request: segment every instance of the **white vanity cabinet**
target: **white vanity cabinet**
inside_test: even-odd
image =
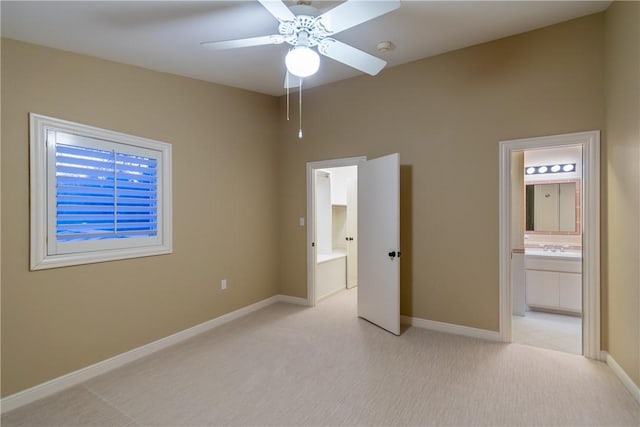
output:
[[[531,307],[578,313],[582,313],[582,278],[581,274],[582,266],[581,259],[558,256],[525,255],[525,272],[526,304]]]

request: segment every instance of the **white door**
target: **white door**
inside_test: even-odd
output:
[[[358,264],[358,315],[396,335],[400,335],[400,286],[399,243],[400,222],[399,193],[399,154],[394,154],[364,162],[358,165]]]
[[[347,197],[346,220],[347,268],[347,288],[351,288],[356,287],[358,282],[357,271],[358,261],[357,256],[358,244],[357,221],[358,223],[357,211],[357,179],[351,178],[347,180]]]

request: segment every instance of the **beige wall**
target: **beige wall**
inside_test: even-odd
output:
[[[8,40],[2,40],[2,391],[3,397],[176,332],[277,293],[277,263],[274,249],[277,245],[277,158],[278,102],[276,98]],[[157,140],[173,143],[174,253],[170,255],[29,272],[29,196],[28,117],[29,111]],[[229,290],[219,291],[220,278],[228,278]]]
[[[498,144],[500,140],[600,129],[604,128],[603,97],[603,14],[598,14],[524,34],[464,49],[385,70],[375,78],[365,76],[305,91],[303,95],[305,138],[297,140],[297,119],[282,128],[280,151],[281,252],[289,254],[280,260],[281,293],[306,297],[306,230],[298,226],[298,218],[306,214],[305,163],[311,161],[365,155],[371,158],[398,151],[401,157],[401,245],[403,253],[401,272],[401,314],[490,330],[498,330],[499,313],[498,241]],[[285,103],[281,100],[282,116]]]
[[[606,11],[605,18],[606,31],[605,35],[606,65],[605,82],[606,94],[606,118],[607,126],[603,170],[603,186],[605,195],[603,199],[603,244],[604,250],[602,278],[605,289],[603,303],[603,330],[605,347],[636,384],[640,385],[640,135],[640,2],[616,2]]]

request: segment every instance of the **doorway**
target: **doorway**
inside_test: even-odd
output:
[[[357,246],[358,242],[357,231],[357,166],[345,166],[341,167],[316,169],[314,190],[315,206],[314,214],[316,235],[315,239],[316,257],[315,269],[316,285],[316,302],[346,289],[356,288],[357,284]]]
[[[592,131],[554,136],[505,141],[500,142],[500,333],[503,342],[514,342],[514,330],[513,313],[522,314],[530,302],[532,307],[546,311],[573,312],[581,311],[582,342],[579,352],[588,358],[600,359],[599,243],[599,131]],[[581,195],[582,203],[575,212],[574,224],[579,225],[582,262],[571,266],[571,271],[559,271],[559,261],[550,258],[560,252],[563,260],[577,247],[565,242],[559,244],[551,239],[551,234],[526,233],[526,216],[524,212],[526,201],[524,157],[523,153],[529,152],[541,154],[545,150],[572,148],[581,150],[581,155],[574,165],[582,171],[580,182],[574,181],[575,193]],[[556,165],[550,164],[528,165],[537,169],[530,169],[530,175],[539,175],[538,180],[545,181],[543,175]],[[537,191],[533,186],[530,190],[530,199],[537,192],[550,196],[540,204],[548,203],[553,196],[553,187],[542,187]],[[527,246],[531,252],[539,251],[539,257],[525,255]],[[527,290],[527,270],[531,270],[529,281],[533,286]],[[551,241],[538,247],[540,237]],[[532,240],[525,244],[525,234]],[[578,235],[575,230],[572,239],[576,240]],[[550,221],[540,218],[541,224]],[[569,220],[564,218],[565,227]],[[558,204],[561,197],[558,190]],[[523,227],[518,230],[518,222]],[[524,263],[528,259],[528,267]]]
[[[357,225],[345,233],[347,240],[347,254],[351,244],[355,244],[353,254],[357,256],[357,316],[395,335],[400,335],[400,157],[398,153],[394,153],[368,160],[364,157],[307,163],[307,217],[308,221],[307,248],[308,305],[315,306],[320,296],[318,283],[323,273],[318,267],[319,255],[328,250],[334,251],[337,240],[332,241],[331,246],[325,244],[324,248],[318,248],[318,228],[323,226],[318,223],[316,206],[320,203],[327,205],[330,198],[326,193],[326,188],[330,188],[330,184],[323,190],[316,184],[327,177],[327,171],[348,166],[357,166],[357,210],[345,224],[351,223],[357,218]],[[352,276],[345,272],[339,276]],[[325,224],[325,228],[331,228]]]
[[[512,151],[511,184],[512,188],[511,239],[512,342],[582,355],[582,315],[583,311],[582,254],[582,224],[580,212],[583,204],[581,188],[582,177],[582,145],[573,145],[564,147],[517,151]]]
[[[313,307],[321,300],[345,289],[357,287],[357,170],[359,162],[366,161],[366,157],[350,158],[307,163],[307,184],[308,240],[314,250],[309,251],[307,263],[307,286],[308,304]]]

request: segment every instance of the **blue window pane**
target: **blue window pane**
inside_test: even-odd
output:
[[[155,237],[158,231],[157,216],[157,202],[158,180],[156,159],[115,152],[62,144],[56,144],[56,207],[57,241],[61,242],[148,237]]]

